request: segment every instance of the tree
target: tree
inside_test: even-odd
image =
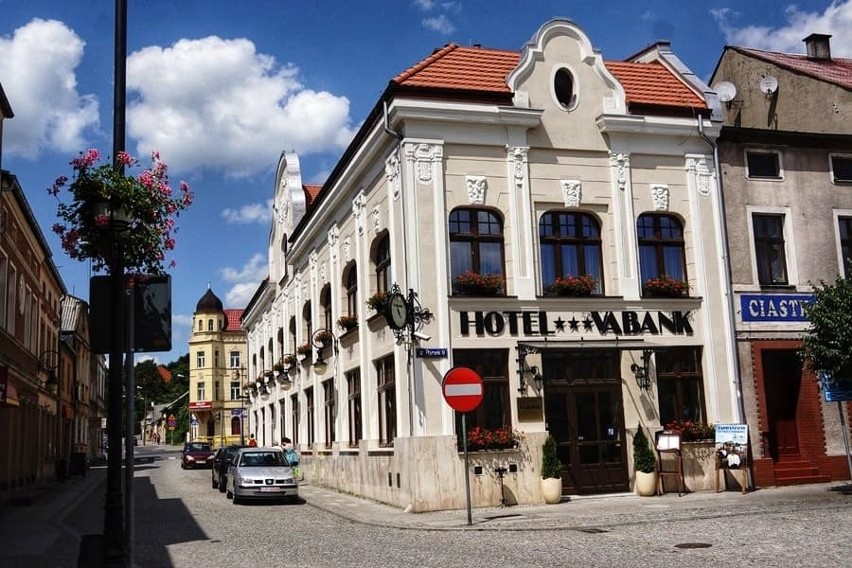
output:
[[[822,371],[834,376],[849,376],[848,372],[852,367],[852,283],[838,275],[833,284],[820,281],[820,285],[814,287],[814,301],[804,308],[810,324],[803,341],[803,345],[799,352],[800,357],[809,362],[812,369],[817,372]]]

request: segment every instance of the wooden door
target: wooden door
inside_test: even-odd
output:
[[[795,351],[785,350],[762,350],[763,381],[766,399],[770,454],[777,461],[787,457],[798,456],[800,451],[798,435],[797,412],[802,376],[802,364]]]

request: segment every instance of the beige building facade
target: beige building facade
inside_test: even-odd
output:
[[[241,318],[247,334],[250,411],[262,444],[287,436],[297,443],[310,481],[417,511],[465,507],[462,417],[446,403],[442,380],[456,366],[472,367],[484,379],[483,404],[466,415],[473,506],[543,502],[540,484],[541,446],[548,433],[558,441],[564,495],[632,491],[632,438],[638,427],[652,435],[670,422],[741,423],[739,372],[734,354],[732,303],[728,290],[721,198],[713,154],[721,110],[714,96],[662,42],[623,62],[605,61],[582,30],[567,19],[546,22],[520,52],[450,45],[394,78],[322,188],[302,184],[298,155],[284,153],[279,161],[269,245],[269,274]],[[381,300],[398,289],[407,301],[407,325],[395,332]],[[485,439],[509,435],[508,443]]]

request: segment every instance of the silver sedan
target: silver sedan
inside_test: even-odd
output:
[[[250,447],[239,449],[232,457],[227,476],[226,497],[232,498],[235,505],[247,499],[274,499],[295,502],[298,497],[298,483],[288,462],[283,451],[279,448],[264,448]]]

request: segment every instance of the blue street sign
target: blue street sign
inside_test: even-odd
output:
[[[190,421],[191,425],[196,426],[198,425],[198,421],[197,417],[193,416],[192,416]]]
[[[835,402],[848,401],[852,400],[852,378],[848,377],[831,377],[828,373],[820,372],[819,376],[826,402]]]
[[[231,409],[231,415],[235,417],[240,417],[242,414],[242,409]]]
[[[416,356],[422,358],[445,358],[448,356],[448,352],[447,348],[416,348]]]

